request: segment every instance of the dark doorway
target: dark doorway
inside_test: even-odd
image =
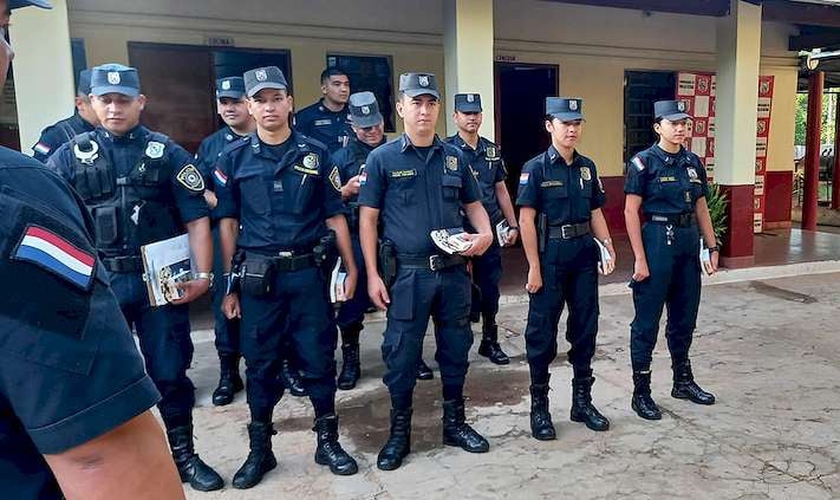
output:
[[[495,63],[496,90],[496,126],[497,136],[508,171],[507,186],[514,200],[518,189],[518,180],[523,165],[526,161],[547,149],[550,140],[543,123],[545,97],[558,95],[558,66],[552,65],[513,63]]]
[[[653,102],[660,100],[669,100],[675,98],[676,88],[676,73],[672,72],[652,71],[625,71],[625,91],[624,112],[625,126],[624,161],[627,162],[635,154],[648,148],[658,140],[653,128],[654,121],[653,110]]]
[[[149,100],[143,115],[143,124],[154,130],[167,134],[176,142],[191,152],[195,152],[203,139],[218,129],[222,122],[216,113],[215,98],[215,82],[218,78],[242,74],[250,68],[271,65],[278,66],[284,73],[292,86],[290,70],[291,66],[289,51],[271,51],[256,49],[226,48],[129,42],[129,63],[139,70],[142,90]]]

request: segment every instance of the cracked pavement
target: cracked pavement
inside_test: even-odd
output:
[[[217,408],[210,403],[218,368],[212,341],[198,341],[191,375],[197,388],[196,451],[225,477],[228,486],[220,492],[201,493],[186,489],[189,499],[339,498],[344,499],[556,498],[815,499],[840,498],[840,338],[837,327],[840,308],[840,273],[792,277],[705,286],[691,357],[697,382],[717,395],[717,405],[705,407],[670,398],[670,362],[662,331],[653,364],[653,395],[664,412],[660,422],[643,421],[632,412],[629,402],[632,389],[628,345],[632,306],[630,295],[602,296],[598,349],[593,366],[597,380],[593,390],[594,402],[611,421],[611,430],[599,434],[569,420],[571,370],[562,351],[552,367],[550,405],[559,440],[541,443],[530,437],[527,363],[524,359],[524,338],[527,304],[503,305],[499,317],[503,347],[512,357],[512,364],[498,368],[475,354],[481,333],[477,333],[466,391],[468,420],[491,441],[490,453],[474,455],[440,444],[440,381],[418,382],[415,397],[411,454],[401,469],[388,473],[375,468],[376,453],[387,437],[389,400],[381,379],[383,371],[379,345],[384,324],[380,315],[372,315],[362,336],[363,379],[355,390],[337,393],[342,445],[359,460],[360,474],[339,478],[313,462],[315,443],[310,402],[286,395],[273,413],[278,434],[272,441],[280,465],[255,488],[243,491],[230,488],[230,479],[248,453],[245,394],[241,392],[232,406]],[[425,359],[435,369],[433,336],[426,339]]]

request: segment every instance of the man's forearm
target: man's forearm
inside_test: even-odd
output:
[[[372,276],[378,275],[378,268],[377,264],[378,256],[378,210],[367,207],[361,207],[360,212],[360,241],[362,248],[367,273]]]
[[[187,223],[187,228],[190,248],[196,263],[197,272],[210,272],[212,268],[213,256],[212,236],[209,217],[204,217]]]
[[[464,206],[466,213],[471,225],[477,230],[479,234],[488,234],[492,235],[492,231],[487,213],[480,202],[474,202]]]
[[[336,235],[336,242],[339,253],[343,261],[345,269],[351,274],[357,274],[358,271],[353,252],[349,229],[345,217],[339,214],[330,218],[326,222],[328,227],[334,231]]]
[[[226,273],[231,272],[231,265],[237,242],[239,229],[238,220],[230,218],[224,218],[219,223],[220,240],[223,262],[223,267]]]

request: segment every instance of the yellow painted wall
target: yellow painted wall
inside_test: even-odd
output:
[[[239,47],[291,49],[296,101],[300,107],[317,99],[319,92],[317,79],[328,51],[392,56],[395,86],[401,72],[412,70],[432,71],[445,83],[443,52],[443,0],[428,1],[421,10],[411,0],[347,0],[341,3],[324,0],[239,0],[238,11],[230,11],[228,0],[201,0],[125,2],[116,8],[111,0],[71,0],[71,36],[85,38],[89,63],[127,62],[127,41],[138,41],[203,45],[208,36],[231,36]],[[598,163],[603,175],[621,175],[623,164],[623,82],[625,70],[716,71],[716,21],[709,17],[653,13],[531,0],[494,0],[495,54],[523,62],[558,64],[561,94],[582,97],[588,121],[581,149]],[[792,153],[796,58],[786,50],[788,37],[794,30],[788,25],[764,22],[762,28],[761,74],[775,74],[776,80],[768,163],[770,170],[789,170]],[[438,130],[443,134],[446,117],[440,117]]]

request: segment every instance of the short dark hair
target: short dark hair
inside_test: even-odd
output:
[[[327,84],[331,77],[336,76],[346,76],[349,80],[349,75],[343,70],[339,68],[335,67],[330,67],[323,70],[320,76],[320,80],[322,84]]]

